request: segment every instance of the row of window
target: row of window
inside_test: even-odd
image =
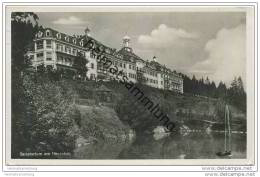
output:
[[[51,61],[52,59],[52,52],[46,52],[46,59],[47,61]],[[41,53],[38,53],[36,54],[37,58],[43,58],[44,55],[42,51]]]
[[[58,51],[64,52],[68,54],[70,54],[76,56],[79,51],[85,58],[85,52],[83,51],[78,50],[74,48],[64,45],[60,44],[56,44],[56,47]],[[111,63],[114,65],[122,68],[126,68],[126,64],[121,62],[115,61]],[[155,77],[157,77],[157,73],[153,71],[150,71],[146,69],[143,70],[143,72]],[[43,47],[43,40],[39,40],[41,41],[37,41],[36,46],[37,44],[37,49],[42,49]],[[46,48],[52,48],[52,41],[50,40],[46,40]],[[140,70],[140,68],[139,68],[134,65],[129,64],[129,69],[134,70]],[[170,76],[165,74],[162,74],[161,77],[164,78],[170,78]],[[90,56],[92,58],[96,58],[96,55],[93,53],[91,53]],[[43,57],[43,53],[39,53],[38,55],[37,53],[37,57]],[[52,57],[47,57],[46,60],[52,60]],[[173,81],[180,82],[180,80],[176,80],[176,79]],[[94,65],[93,67],[91,63],[91,68],[94,69]],[[135,78],[135,76],[131,76],[131,78]],[[151,81],[151,83],[156,83],[153,81]]]
[[[136,67],[136,69],[142,72],[152,76],[155,77],[157,77],[157,73],[153,71],[147,70],[149,69],[144,69]]]
[[[150,79],[147,78],[145,79],[151,83],[156,84],[158,84],[158,81],[153,79]]]
[[[57,59],[58,63],[69,65],[72,65],[73,61],[73,59],[68,57],[58,56]]]
[[[44,53],[43,55],[43,52],[39,53],[36,54],[37,58],[39,58],[43,57]]]
[[[128,77],[131,78],[136,79],[137,77],[137,75],[136,74],[128,73]]]
[[[119,61],[115,61],[111,63],[114,65],[122,68],[126,68],[126,64],[125,63],[117,62]]]
[[[40,40],[36,42],[36,49],[43,49],[44,47],[44,45],[43,40]],[[52,41],[50,40],[46,40],[46,48],[50,48],[51,50],[52,46]]]
[[[80,54],[85,57],[85,52],[80,50],[75,49],[75,48],[60,44],[57,43],[56,46],[56,50],[62,52],[76,56],[77,56],[78,53],[82,53]]]
[[[50,31],[48,29],[45,34],[47,36],[45,37],[50,37],[51,35]],[[65,41],[70,42],[70,40],[69,36],[65,36]],[[59,33],[57,33],[56,36],[58,39],[61,39],[61,34]],[[42,37],[43,33],[41,32],[40,31],[37,35],[38,37]],[[75,45],[77,42],[76,38],[75,37],[73,40],[72,38],[72,41]],[[83,46],[83,42],[82,40],[78,43],[82,46]]]
[[[133,65],[129,65],[129,69],[136,70],[136,67]]]
[[[46,59],[47,61],[51,61],[52,59],[52,52],[46,52]]]

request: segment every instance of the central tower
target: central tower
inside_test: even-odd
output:
[[[130,37],[126,35],[126,36],[123,37],[123,48],[128,51],[131,52],[132,52],[132,49],[129,44],[130,44],[131,37],[130,39]]]

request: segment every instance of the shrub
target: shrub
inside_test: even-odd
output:
[[[80,116],[78,111],[73,103],[75,99],[76,95],[70,87],[66,81],[58,82],[50,81],[47,76],[40,75],[34,74],[25,74],[23,77],[23,86],[24,98],[28,101],[26,101],[24,106],[26,109],[25,116],[21,117],[22,118],[27,119],[16,123],[27,122],[27,124],[20,124],[21,129],[24,136],[29,144],[20,146],[24,148],[19,150],[23,152],[26,148],[27,151],[34,152],[72,152],[74,148],[75,140],[78,133],[78,129],[76,125],[80,125]]]

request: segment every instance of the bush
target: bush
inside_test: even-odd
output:
[[[80,116],[76,107],[73,103],[76,98],[76,95],[73,90],[66,81],[58,82],[51,81],[47,76],[34,74],[25,74],[23,77],[23,88],[24,98],[26,100],[24,107],[26,108],[25,115],[20,117],[27,120],[17,122],[21,128],[22,133],[21,133],[28,143],[27,145],[17,146],[23,148],[18,150],[21,152],[27,151],[32,152],[73,152],[76,137],[78,133],[78,129],[76,125],[80,126]],[[20,124],[23,122],[27,122],[27,124]],[[16,133],[14,129],[12,132]]]

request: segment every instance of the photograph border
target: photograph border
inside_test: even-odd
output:
[[[256,64],[257,62],[256,58],[258,58],[258,52],[256,49],[254,52],[254,78],[254,110],[255,108],[254,117],[255,124],[254,131],[254,139],[258,140],[257,139],[258,135],[258,128],[256,127],[259,121],[255,118],[258,116],[258,109],[255,107],[258,106],[258,101],[255,96],[258,96],[258,86],[256,82],[256,78],[255,74],[257,73],[258,75],[258,69]],[[168,3],[165,6],[177,6],[175,7],[181,6],[185,7],[200,6],[209,6],[213,7],[220,6],[225,6],[229,7],[238,6],[244,6],[240,4],[246,3],[248,4],[248,2],[239,2],[239,5],[235,4],[236,3],[224,2],[230,4],[228,5],[219,5],[218,2],[210,2],[214,4],[215,5],[182,5],[177,5],[180,3],[176,2],[174,3],[165,2],[161,2],[160,1],[159,6],[163,6],[165,5],[160,5]],[[217,166],[214,164],[212,165],[54,165],[57,166]],[[5,48],[6,50],[6,45],[5,40],[2,40],[2,44],[3,48],[2,57],[3,58],[2,63],[2,80],[6,82],[6,74],[5,70],[6,62],[4,52]],[[135,3],[136,5],[124,5],[127,4],[133,4],[128,2],[121,3],[121,5],[116,5],[111,2],[110,5],[103,5],[105,4],[100,5],[101,6],[107,6],[111,7],[112,6],[143,6],[147,5],[152,6],[158,6],[156,2],[151,2],[155,5],[148,4],[142,5],[138,5],[136,4],[141,4],[145,2],[141,2]],[[258,34],[258,24],[256,20],[254,18],[254,41],[254,49],[259,46],[258,45],[258,37],[257,40]],[[7,99],[4,90],[7,90],[3,83],[2,94],[2,96],[6,98],[2,100],[3,117],[6,117],[6,109],[5,104]],[[2,169],[4,172],[4,165],[7,165],[6,152],[4,148],[4,145],[2,143],[2,162],[6,162],[2,164]],[[4,137],[6,129],[6,123],[6,119],[2,120],[2,140],[5,140],[5,144],[6,142],[6,137]],[[249,3],[250,5],[245,5],[245,7],[254,7],[254,14],[255,18],[256,18],[256,12],[258,17],[258,11],[255,11],[258,7],[258,2],[253,2],[255,3]],[[6,5],[9,4],[16,4],[12,2],[13,3],[6,3],[2,4],[2,13],[4,13],[2,16],[2,21],[5,22],[5,9],[3,9],[10,5]],[[98,4],[102,2],[89,2],[87,3],[82,3],[87,5],[88,6],[99,6]],[[254,155],[258,154],[258,141],[256,141],[255,144],[256,148],[254,148]],[[5,36],[6,28],[2,28],[2,39],[6,39]],[[59,159],[62,160],[73,160],[71,161],[86,160],[84,159]],[[254,164],[258,164],[258,157],[257,159],[255,155],[254,158]],[[231,165],[234,166],[252,166],[252,164],[246,164],[244,165]],[[52,165],[25,165],[28,166],[54,166]],[[47,171],[20,171],[23,172],[49,172]],[[29,3],[25,2],[23,3],[19,2],[19,4],[24,4],[20,6],[26,6],[24,5]],[[51,4],[60,3],[58,2],[53,2],[49,3],[43,3],[45,4]],[[10,164],[7,166],[26,166],[24,165],[10,165]],[[74,4],[73,6],[77,4],[78,2],[71,3],[67,2],[68,4]],[[48,171],[51,172],[62,172],[60,171]],[[43,2],[36,2],[38,3],[32,3],[34,4],[38,4]],[[204,159],[207,160],[216,160],[214,159]],[[37,5],[28,5],[31,6],[39,6]],[[223,166],[231,166],[229,165],[220,165]],[[111,161],[116,161],[118,160],[114,159]],[[190,172],[196,172],[194,171],[187,171]],[[194,159],[195,161],[200,159]],[[157,159],[160,160],[165,160],[163,159]],[[92,171],[86,171],[89,172],[94,172]],[[49,7],[50,5],[45,5]],[[50,6],[55,6],[57,5],[52,5]],[[3,124],[3,121],[4,121],[5,124]],[[85,172],[83,171],[78,171],[81,172]],[[62,5],[58,5],[57,6],[61,6]],[[4,111],[5,109],[5,113],[4,115]],[[177,160],[179,159],[175,159],[173,160]],[[101,161],[105,161],[107,160],[103,160]],[[68,172],[70,171],[66,171],[64,172]],[[71,172],[75,172],[77,171],[73,171]],[[179,171],[177,172],[181,172],[183,171]],[[200,172],[204,172],[206,171],[202,171]],[[40,6],[46,6],[42,5]],[[172,5],[167,5],[170,4]],[[233,4],[235,5],[230,5]],[[7,23],[3,24],[4,25]],[[139,159],[142,160],[144,159]],[[257,170],[258,172],[258,167]],[[10,172],[12,171],[7,171]],[[18,171],[13,171],[16,172]],[[176,172],[178,171],[173,171]],[[195,171],[198,172],[200,171]]]

